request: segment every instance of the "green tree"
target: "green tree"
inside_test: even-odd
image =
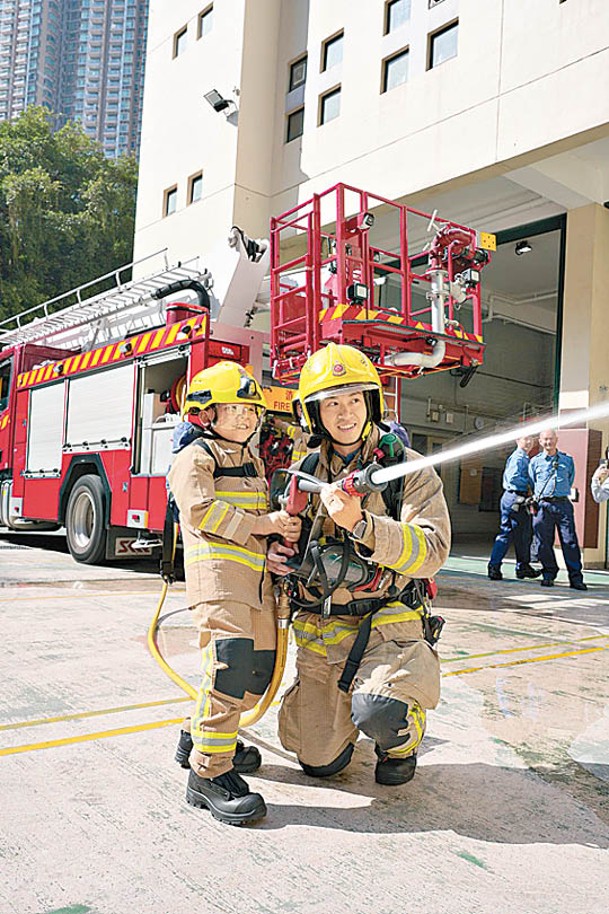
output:
[[[79,124],[69,123],[57,132],[53,131],[54,116],[45,108],[31,106],[15,121],[0,123],[0,319],[37,304],[129,262],[132,256],[137,178],[137,162],[133,157],[106,158],[97,143],[87,136]]]

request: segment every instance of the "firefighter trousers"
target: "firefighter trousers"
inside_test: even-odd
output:
[[[358,621],[340,615],[323,621],[318,615],[299,613],[294,622],[294,631],[298,645],[296,681],[284,695],[279,714],[279,734],[283,747],[295,753],[301,763],[311,767],[321,767],[331,764],[349,745],[355,743],[360,731],[373,740],[380,750],[392,757],[402,758],[416,753],[426,729],[426,710],[437,705],[440,694],[439,655],[422,639],[421,619],[386,625],[380,616],[378,627],[372,629],[369,643],[349,693],[339,690],[338,683],[358,628]]]
[[[201,777],[212,778],[231,770],[235,752],[241,713],[254,707],[269,685],[275,663],[276,633],[275,609],[272,595],[267,595],[262,607],[254,607],[235,602],[199,603],[191,609],[199,631],[199,644],[202,650],[202,677],[195,710],[189,723],[194,746],[190,756],[190,767]]]

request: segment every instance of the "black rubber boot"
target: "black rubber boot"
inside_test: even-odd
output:
[[[350,763],[354,748],[354,744],[349,743],[336,759],[327,765],[323,766],[311,766],[299,760],[299,763],[304,773],[311,777],[322,778],[329,777],[338,773],[344,769]]]
[[[233,768],[239,773],[245,774],[255,772],[261,766],[261,755],[258,749],[253,746],[246,746],[241,740],[237,740],[236,752],[233,758]],[[183,768],[187,770],[190,768],[189,757],[193,747],[193,743],[192,738],[189,732],[181,730],[178,745],[176,749],[175,758],[176,762]]]
[[[200,777],[191,769],[186,792],[186,799],[190,806],[208,809],[214,818],[227,824],[240,825],[260,820],[266,816],[267,810],[264,800],[260,794],[250,792],[248,785],[235,770],[231,770],[212,779]]]
[[[499,581],[503,579],[503,576],[500,567],[501,566],[488,564],[488,579],[495,581]]]
[[[375,772],[375,779],[377,783],[385,785],[394,786],[402,785],[412,780],[415,774],[417,761],[416,754],[403,758],[392,758],[376,746],[374,751],[379,759],[376,765]]]
[[[537,570],[530,565],[526,565],[516,570],[516,577],[519,579],[534,579],[539,577],[543,574],[541,569]]]

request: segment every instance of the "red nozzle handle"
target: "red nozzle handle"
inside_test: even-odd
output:
[[[357,497],[362,497],[371,492],[382,492],[387,486],[388,482],[375,483],[373,477],[375,473],[380,469],[378,464],[372,463],[363,469],[353,472],[340,481],[340,487],[349,495]]]

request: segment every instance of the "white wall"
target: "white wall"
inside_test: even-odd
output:
[[[548,158],[609,133],[609,5],[603,0],[490,0],[445,0],[429,10],[427,0],[412,0],[411,21],[390,35],[383,35],[385,0],[352,3],[347,0],[215,0],[213,32],[196,41],[196,15],[207,6],[204,0],[184,0],[176,4],[151,0],[136,241],[136,257],[168,244],[178,259],[210,250],[235,220],[253,235],[265,235],[269,217],[341,180],[394,199],[435,193],[465,180],[481,183]],[[288,144],[285,140],[289,63],[308,51],[304,136]],[[458,55],[433,70],[426,69],[430,34],[459,18]],[[408,83],[381,94],[382,63],[387,56],[408,46],[410,55]],[[238,119],[215,113],[203,100],[203,93],[214,87],[229,98],[234,86],[240,90]],[[320,72],[322,42],[342,28],[345,34],[343,64],[325,73]],[[341,114],[336,120],[318,127],[319,95],[339,83],[342,87]],[[186,207],[187,177],[200,169],[204,172],[204,200]],[[163,189],[178,183],[178,213],[162,219]],[[171,59],[174,32],[188,22],[189,44],[184,54]]]
[[[136,222],[135,259],[169,245],[169,261],[184,260],[218,245],[219,236],[225,237],[233,222],[238,136],[235,120],[213,110],[203,98],[205,92],[215,88],[226,98],[233,99],[232,89],[240,85],[243,48],[243,23],[245,0],[221,0],[214,4],[212,33],[196,40],[198,14],[209,5],[203,0],[185,0],[171,4],[163,0],[151,0],[143,113],[142,139]],[[187,178],[201,170],[203,174],[203,199],[187,206]],[[178,186],[177,212],[163,217],[163,191],[174,184]],[[173,58],[174,36],[184,25],[188,27],[187,47],[183,53]]]

